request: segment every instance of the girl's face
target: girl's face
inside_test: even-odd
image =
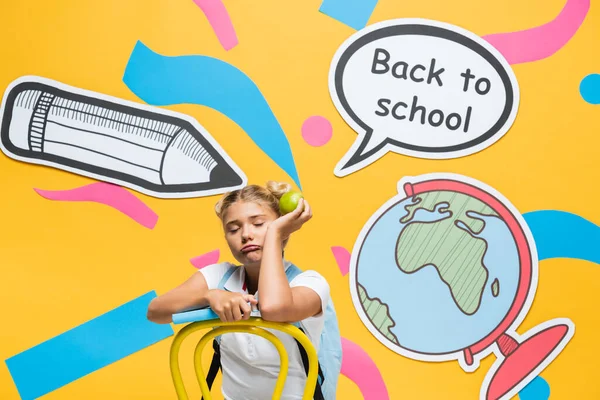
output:
[[[223,217],[223,223],[226,239],[232,253],[237,261],[246,266],[259,266],[262,258],[262,249],[269,224],[279,216],[269,207],[260,203],[238,201],[230,206]]]

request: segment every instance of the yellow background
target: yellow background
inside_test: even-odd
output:
[[[335,50],[354,30],[318,12],[321,0],[225,0],[240,43],[230,51],[223,50],[201,10],[190,0],[113,0],[95,1],[65,0],[45,1],[3,1],[0,10],[0,89],[21,75],[33,74],[125,99],[139,101],[122,82],[124,68],[137,39],[164,55],[204,54],[222,59],[241,69],[258,85],[288,136],[306,196],[311,202],[316,217],[289,242],[288,257],[304,269],[315,268],[329,280],[343,335],[365,348],[379,367],[392,399],[477,399],[482,380],[495,358],[489,355],[474,374],[463,373],[457,362],[430,364],[403,358],[384,347],[367,331],[354,310],[350,296],[348,277],[341,276],[329,247],[338,245],[351,249],[363,224],[377,208],[396,193],[396,182],[404,175],[449,171],[474,177],[501,191],[522,213],[540,209],[566,210],[600,224],[598,207],[600,108],[583,102],[577,87],[584,76],[600,72],[600,10],[593,4],[588,17],[573,39],[555,55],[541,61],[513,66],[521,89],[521,104],[514,127],[497,144],[475,155],[459,159],[440,161],[417,159],[391,153],[367,168],[341,179],[333,175],[334,166],[357,136],[343,121],[330,101],[327,84],[329,64]],[[179,284],[194,272],[189,258],[219,248],[222,260],[231,259],[212,208],[218,197],[171,201],[136,194],[160,215],[156,229],[148,230],[114,210],[97,204],[53,202],[42,199],[32,189],[67,189],[90,183],[90,179],[53,169],[16,162],[0,154],[1,211],[0,234],[0,319],[0,358],[4,360],[154,289],[160,294]],[[600,266],[585,261],[557,259],[541,262],[537,295],[519,333],[555,317],[570,317],[576,325],[576,334],[563,353],[541,374],[551,385],[552,399],[600,399],[597,370],[600,278]],[[480,35],[525,29],[548,22],[560,12],[566,0],[507,0],[490,2],[477,0],[444,0],[412,1],[380,0],[369,22],[404,17],[422,17],[453,23]],[[175,399],[168,370],[169,338],[43,397],[49,399]],[[191,115],[204,125],[253,182],[262,184],[269,179],[292,181],[230,119],[206,107],[187,105],[169,108]],[[299,133],[303,120],[312,115],[323,115],[333,123],[334,135],[329,144],[316,149],[306,144]],[[4,362],[0,366],[0,398],[10,400],[20,398]],[[339,399],[361,399],[360,390],[344,376],[339,385]],[[183,348],[191,366],[192,345]],[[195,385],[190,385],[190,394],[198,395]],[[188,382],[194,383],[188,367]]]

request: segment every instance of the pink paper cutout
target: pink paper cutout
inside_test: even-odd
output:
[[[510,64],[516,64],[541,60],[552,55],[562,48],[575,34],[585,19],[590,7],[590,0],[568,0],[558,16],[552,21],[540,26],[526,30],[508,33],[501,33],[482,36],[491,44],[500,51]]]
[[[377,366],[368,354],[358,345],[347,339],[342,337],[342,357],[341,374],[347,377],[357,385],[363,396],[364,400],[389,400],[389,395],[385,383]]]
[[[349,252],[344,247],[336,246],[332,246],[331,249],[335,258],[339,268],[343,276],[347,275],[349,271],[350,260],[351,256]]]
[[[508,335],[504,335],[497,342],[500,352],[506,358],[497,360],[492,367],[483,381],[489,383],[481,388],[486,388],[486,399],[498,399],[504,396],[520,384],[531,381],[559,355],[573,335],[574,326],[570,322],[553,324],[552,320],[548,322],[534,328],[538,332],[531,334],[533,329],[525,334],[527,338],[518,340]]]
[[[196,5],[202,10],[212,27],[218,39],[225,50],[229,50],[237,45],[238,41],[235,30],[229,15],[222,1],[223,0],[193,0]]]
[[[200,269],[218,262],[220,256],[220,252],[218,249],[190,259],[190,261],[195,268]]]
[[[98,182],[92,184],[68,190],[60,190],[56,191],[44,190],[33,188],[39,195],[49,200],[78,202],[83,201],[94,202],[106,205],[115,209],[128,216],[140,224],[150,229],[154,228],[158,219],[158,215],[138,198],[123,188],[119,186],[102,182]]]
[[[329,142],[332,136],[332,127],[330,122],[325,117],[319,116],[311,116],[305,120],[301,128],[302,136],[309,145],[316,147],[322,146]]]

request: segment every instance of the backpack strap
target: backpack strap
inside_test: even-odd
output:
[[[220,345],[217,340],[213,340],[213,348],[214,352],[210,367],[206,379],[208,386],[210,392],[211,389],[217,374],[221,368],[220,353]],[[202,396],[200,400],[205,400]]]
[[[318,367],[318,377],[315,388],[313,400],[324,400],[321,387],[325,379],[319,362]],[[300,352],[301,358],[306,375],[308,376],[309,365],[308,358],[306,351],[302,345],[296,340],[297,345]],[[303,334],[305,334],[304,330],[299,327]]]
[[[302,270],[293,264],[290,263],[289,267],[285,270],[286,277],[288,281],[289,282],[293,281],[292,280],[303,272]]]
[[[217,287],[217,289],[222,290],[226,290],[224,287],[226,283],[234,272],[235,272],[236,268],[237,267],[232,266],[227,270],[221,279]]]
[[[324,400],[321,388],[325,379],[321,366],[319,361],[318,366],[318,377],[315,389],[314,396],[314,400]],[[290,264],[286,271],[286,276],[289,283],[296,277],[302,273],[302,270],[293,264]],[[300,353],[303,365],[305,372],[308,377],[308,370],[309,366],[308,361],[308,357],[306,351],[302,345],[296,340],[297,345]],[[306,335],[300,323],[293,323],[302,333]]]

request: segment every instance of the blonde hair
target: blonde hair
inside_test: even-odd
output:
[[[282,216],[279,207],[279,199],[292,188],[290,184],[281,182],[268,181],[265,187],[258,185],[249,185],[241,189],[226,193],[215,205],[215,211],[218,217],[222,220],[225,213],[230,206],[238,201],[249,202],[255,202],[264,204],[268,206],[275,212],[277,216]]]

